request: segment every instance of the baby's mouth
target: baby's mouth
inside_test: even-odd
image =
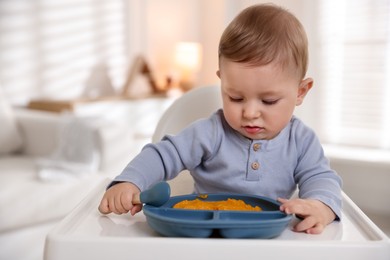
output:
[[[251,134],[255,134],[260,132],[265,129],[263,127],[253,126],[243,126],[244,130],[248,133]]]

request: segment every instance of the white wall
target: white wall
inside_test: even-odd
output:
[[[372,163],[368,162],[353,160],[343,160],[336,158],[331,159],[331,165],[340,175],[343,179],[343,189],[351,199],[357,203],[362,210],[369,214],[373,213],[383,215],[388,217],[390,222],[390,209],[388,206],[388,202],[390,195],[390,189],[388,188],[390,181],[389,164]]]

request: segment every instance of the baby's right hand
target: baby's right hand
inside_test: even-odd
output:
[[[108,189],[105,193],[102,199],[98,208],[102,214],[108,214],[112,212],[117,214],[121,214],[126,213],[130,211],[131,215],[134,215],[143,209],[141,204],[134,204],[132,203],[134,195],[140,193],[139,188],[135,185],[131,183],[124,182],[116,184]]]

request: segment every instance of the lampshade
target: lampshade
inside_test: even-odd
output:
[[[184,89],[188,89],[192,87],[194,83],[195,79],[195,73],[200,69],[201,57],[201,44],[194,42],[181,42],[176,45],[175,52],[175,62],[178,69],[180,73],[180,84]]]
[[[199,70],[200,64],[201,46],[199,43],[191,42],[181,42],[176,45],[175,57],[176,63],[178,67],[183,68],[190,70],[195,71]]]

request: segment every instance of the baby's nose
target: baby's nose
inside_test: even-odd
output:
[[[260,107],[256,104],[249,104],[245,106],[243,112],[243,117],[250,119],[252,118],[256,118],[260,117],[261,113]]]

